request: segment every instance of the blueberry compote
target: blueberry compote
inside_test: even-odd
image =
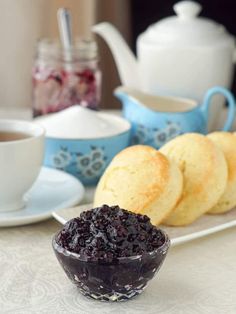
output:
[[[110,206],[104,205],[81,213],[80,217],[68,221],[62,230],[53,238],[53,245],[57,258],[68,276],[79,288],[84,295],[100,300],[107,301],[120,301],[128,299],[142,292],[147,283],[155,274],[160,267],[166,255],[169,245],[169,240],[167,236],[164,232],[152,225],[148,216],[133,213],[115,206]]]

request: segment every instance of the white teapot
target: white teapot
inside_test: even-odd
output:
[[[228,33],[224,27],[208,19],[198,16],[201,10],[201,5],[192,1],[182,1],[174,5],[174,10],[177,16],[168,17],[148,27],[148,29],[138,37],[137,44],[137,60],[117,30],[110,24],[105,22],[93,26],[93,31],[102,36],[108,44],[114,56],[122,84],[134,88],[153,94],[160,95],[168,95],[189,97],[201,102],[206,91],[213,86],[221,86],[229,88],[232,82],[234,66],[235,48],[234,37]]]

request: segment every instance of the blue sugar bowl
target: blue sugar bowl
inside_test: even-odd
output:
[[[83,138],[69,138],[50,136],[46,134],[46,141],[44,165],[50,167],[65,171],[75,176],[85,185],[95,185],[114,156],[130,144],[130,136],[131,126],[129,122],[123,118],[111,114],[99,113],[103,119],[108,120],[110,124],[116,126],[116,130],[111,131],[109,135],[102,136],[86,137],[86,131]]]

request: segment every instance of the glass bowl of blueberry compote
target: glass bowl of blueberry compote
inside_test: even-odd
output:
[[[170,245],[169,239],[165,232],[151,224],[149,217],[145,215],[138,214],[122,209],[118,206],[113,206],[103,205],[103,206],[82,212],[79,217],[72,219],[65,224],[62,230],[57,233],[53,239],[53,248],[57,258],[70,280],[77,286],[82,294],[93,299],[104,301],[124,301],[133,297],[141,293],[146,286],[149,280],[153,278],[158,271],[164,260]]]

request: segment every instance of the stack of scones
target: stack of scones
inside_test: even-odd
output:
[[[219,214],[227,212],[236,206],[236,134],[225,132],[214,132],[206,136],[196,133],[190,133],[179,136],[165,144],[159,151],[149,146],[139,145],[128,147],[116,155],[105,171],[98,184],[95,195],[94,206],[100,206],[104,204],[116,205],[134,212],[148,215],[154,224],[159,225],[181,226],[190,224],[204,214]]]

